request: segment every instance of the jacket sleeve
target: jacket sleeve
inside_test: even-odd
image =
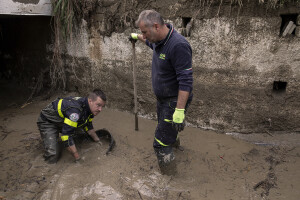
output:
[[[146,45],[152,49],[153,51],[153,46],[147,39],[146,41]]]
[[[172,61],[171,59],[172,65],[173,65],[177,76],[177,80],[179,84],[179,90],[190,92],[192,91],[193,87],[193,80],[192,59],[192,50],[189,44],[187,43],[179,43],[173,48]]]
[[[77,129],[78,123],[77,121],[80,119],[80,111],[77,109],[69,109],[65,112],[65,116],[63,125],[62,130],[62,134],[61,138],[64,143],[65,147],[68,147],[74,145],[74,141],[72,136],[75,132],[76,127]]]
[[[88,131],[94,129],[92,121],[93,119],[93,117],[89,118],[89,120],[86,125],[85,130]]]

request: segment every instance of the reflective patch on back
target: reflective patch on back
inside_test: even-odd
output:
[[[79,114],[75,113],[72,113],[70,116],[70,120],[76,122],[77,122],[79,118]]]

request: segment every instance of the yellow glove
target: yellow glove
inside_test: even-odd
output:
[[[172,122],[173,127],[176,131],[180,131],[179,132],[183,130],[185,125],[184,121],[185,115],[185,109],[181,109],[175,108],[175,111],[173,115],[173,124]]]
[[[138,39],[138,34],[136,33],[131,33],[131,34],[128,39],[129,39],[130,42],[136,42]]]

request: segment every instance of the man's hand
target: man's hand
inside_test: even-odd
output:
[[[175,111],[173,115],[173,120],[172,124],[174,129],[179,132],[183,130],[185,125],[184,120],[185,116],[184,111],[185,113],[185,109],[181,109],[175,108]]]
[[[99,140],[98,141],[94,141],[100,146],[102,146],[102,142]]]
[[[83,164],[84,160],[80,157],[76,159],[75,160],[74,162],[78,164]]]
[[[134,42],[135,43],[138,39],[138,34],[136,33],[131,33],[129,37],[128,38],[130,42]]]
[[[72,154],[75,159],[75,160],[80,158],[79,154],[75,146],[76,145],[72,145],[72,146],[67,147],[67,150]]]
[[[77,151],[72,153],[74,158],[76,159],[74,160],[80,159],[79,153]]]
[[[101,141],[100,140],[96,133],[94,129],[92,129],[88,131],[88,133],[92,138],[95,142]]]

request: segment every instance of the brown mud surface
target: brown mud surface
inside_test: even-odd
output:
[[[139,118],[139,131],[134,131],[134,115],[106,108],[93,120],[95,129],[106,128],[111,132],[116,142],[116,148],[108,155],[104,155],[109,145],[105,140],[101,147],[92,142],[84,141],[76,145],[84,161],[80,163],[73,163],[73,158],[65,149],[61,158],[57,164],[49,164],[45,163],[42,156],[43,150],[39,133],[36,125],[36,121],[40,111],[49,101],[35,101],[22,108],[14,104],[0,111],[0,200],[9,199],[74,200],[84,200],[105,199],[109,200],[126,199],[146,200],[151,199],[167,199],[171,200],[188,199],[196,200],[201,199],[239,199],[268,199],[273,200],[280,199],[295,200],[300,198],[300,134],[267,134],[263,133],[255,135],[220,134],[195,128],[187,127],[181,135],[181,141],[184,151],[175,150],[175,155],[178,162],[178,173],[174,176],[167,176],[160,173],[152,145],[156,121]]]

